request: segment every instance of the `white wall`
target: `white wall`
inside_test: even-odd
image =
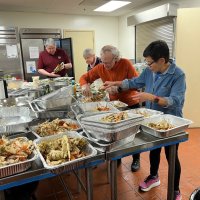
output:
[[[135,59],[135,27],[133,26],[127,26],[127,16],[123,16],[119,18],[119,47],[122,57],[130,59]]]
[[[0,26],[16,26],[19,28],[57,28],[75,30],[94,30],[95,34],[95,45],[96,53],[99,54],[100,50],[103,46],[107,44],[111,44],[118,47],[118,17],[114,17],[92,16],[71,15],[53,14],[31,13],[19,12],[0,12]]]

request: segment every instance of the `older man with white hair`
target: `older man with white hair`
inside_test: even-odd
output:
[[[91,83],[100,78],[101,78],[103,83],[107,81],[119,81],[125,79],[130,79],[134,77],[137,77],[138,75],[134,67],[128,59],[122,58],[120,57],[120,53],[118,49],[115,47],[111,45],[105,45],[101,50],[101,59],[102,63],[99,64],[86,73],[82,75],[79,81],[82,88],[82,91],[85,96],[89,96],[91,95],[90,86]],[[133,100],[133,97],[138,93],[136,89],[132,89],[125,91],[117,91],[118,87],[113,86],[115,87],[108,88],[108,92],[109,94],[110,100],[119,100],[127,104],[128,104],[129,108],[137,108],[140,106],[138,100]],[[139,170],[140,166],[140,156],[139,154],[135,154],[134,156],[133,154],[133,162],[131,166],[131,170],[135,172],[135,171]],[[120,160],[117,162],[120,163]]]
[[[72,68],[72,65],[67,55],[64,50],[57,48],[56,47],[56,43],[54,39],[50,38],[46,40],[45,45],[45,50],[41,52],[40,53],[38,63],[38,71],[39,73],[48,77],[55,77],[66,76],[67,72],[67,68],[68,69]]]

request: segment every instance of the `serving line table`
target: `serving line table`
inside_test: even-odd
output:
[[[111,177],[110,184],[111,182],[111,199],[113,200],[117,200],[117,160],[123,157],[125,157],[134,154],[143,152],[148,151],[162,147],[169,146],[169,160],[168,179],[168,183],[167,200],[173,200],[174,196],[174,182],[175,164],[175,160],[176,144],[187,141],[188,139],[188,133],[184,132],[175,135],[170,137],[162,138],[155,137],[144,132],[139,132],[133,142],[131,142],[113,150],[109,152],[106,152],[106,157],[107,161],[110,161]]]
[[[13,187],[36,181],[38,181],[56,176],[58,176],[70,200],[71,198],[69,192],[67,191],[67,187],[64,182],[60,173],[57,172],[55,173],[48,170],[43,167],[42,163],[39,158],[34,162],[33,161],[31,168],[28,170],[24,172],[7,177],[1,178],[0,181],[0,200],[4,200],[3,190]],[[105,153],[98,153],[98,154],[92,157],[82,161],[78,162],[75,164],[66,166],[64,170],[60,168],[60,172],[65,173],[74,172],[82,187],[84,188],[84,186],[79,177],[75,172],[80,170],[81,169],[85,169],[86,171],[86,186],[87,198],[88,200],[92,200],[93,198],[93,181],[92,170],[93,166],[99,165],[101,163],[105,162]]]

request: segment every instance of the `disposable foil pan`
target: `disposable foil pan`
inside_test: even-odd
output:
[[[133,142],[135,138],[135,136],[137,133],[131,135],[123,139],[113,142],[109,143],[101,141],[101,142],[96,141],[96,139],[92,138],[85,130],[84,132],[80,132],[81,135],[86,138],[95,149],[101,152],[106,152],[114,150],[114,149],[124,145],[128,143]]]
[[[94,114],[99,113],[97,114],[101,113],[113,111],[117,112],[118,110],[112,105],[108,102],[102,101],[98,102],[93,102],[83,103],[79,104],[80,108],[82,109],[84,113],[92,113]],[[98,111],[97,108],[99,107],[106,107],[110,110],[104,111]]]
[[[48,165],[45,160],[44,158],[37,147],[37,145],[44,141],[50,141],[54,139],[57,139],[63,136],[63,135],[67,135],[69,137],[75,137],[82,138],[82,136],[78,133],[74,131],[70,131],[61,134],[50,136],[42,138],[39,138],[34,141],[34,143],[38,152],[38,154],[43,164],[46,169],[53,170],[53,172],[57,173],[58,172],[62,172],[58,169],[61,168],[63,172],[64,171],[70,169],[75,169],[82,164],[82,161],[86,161],[87,159],[96,155],[97,153],[96,149],[90,144],[87,144],[87,146],[85,150],[85,152],[87,155],[87,156],[80,158],[74,159],[76,160],[68,161],[66,162],[58,165],[52,166]]]
[[[33,151],[33,152],[28,158],[26,161],[22,161],[22,162],[12,164],[0,167],[0,178],[7,177],[5,176],[10,176],[15,174],[23,172],[27,170],[31,167],[31,163],[38,158],[37,152],[35,151]],[[11,138],[14,138],[20,136],[18,135],[15,136]]]
[[[142,130],[145,132],[157,137],[162,138],[171,136],[177,134],[186,130],[192,122],[191,120],[186,119],[179,117],[173,116],[175,115],[163,114],[165,115],[156,116],[151,118],[145,119],[143,123],[141,125]],[[163,120],[165,120],[174,126],[175,127],[167,130],[156,130],[148,126],[148,123],[152,122],[154,123],[158,123]]]
[[[73,123],[79,126],[79,128],[72,131],[80,131],[82,129],[79,123],[78,122],[78,121],[70,119],[61,119],[64,121],[71,123]],[[38,134],[37,134],[36,130],[38,126],[37,125],[35,126],[31,126],[30,129],[34,134],[37,138],[44,138]],[[57,134],[64,133],[62,132],[58,132],[60,133],[56,133],[55,136]],[[68,130],[63,131],[65,132]],[[47,137],[46,135],[45,137]]]
[[[89,125],[99,127],[111,129],[115,129],[120,127],[123,126],[128,125],[132,123],[134,123],[143,119],[143,116],[139,114],[135,114],[131,112],[127,111],[126,111],[128,115],[128,118],[119,122],[107,122],[101,121],[102,118],[114,113],[117,113],[115,112],[111,112],[104,114],[95,115],[95,116],[84,117],[81,119],[81,123],[85,125]]]
[[[33,100],[30,104],[29,104],[33,111],[36,112],[42,112],[48,110],[53,110],[58,109],[64,106],[69,106],[76,102],[76,100],[73,96],[69,95],[65,97],[60,97],[60,96],[44,100],[40,99]]]
[[[30,117],[30,109],[27,107],[21,107],[13,106],[11,107],[0,107],[0,118],[15,117],[19,116]]]
[[[84,125],[84,129],[86,129],[91,137],[92,137],[98,140],[102,140],[106,142],[114,142],[118,140],[120,140],[136,133],[137,133],[140,127],[140,124],[136,124],[138,123],[134,124],[131,124],[128,126],[123,127],[123,129],[121,128],[117,130],[113,131],[114,130],[104,129],[99,129],[95,127],[91,126]]]
[[[129,112],[132,112],[136,114],[140,114],[144,116],[144,118],[147,118],[157,116],[163,114],[163,112],[154,110],[153,109],[141,108],[137,108],[135,109],[130,109]]]
[[[0,119],[0,134],[4,133],[4,134],[8,135],[12,133],[23,131],[25,131],[28,126],[28,123],[32,121],[33,119],[29,117],[19,116],[15,117],[8,117]]]

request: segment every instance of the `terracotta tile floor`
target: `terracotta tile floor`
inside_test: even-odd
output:
[[[146,193],[142,193],[138,191],[138,186],[139,182],[145,178],[149,173],[149,161],[148,157],[149,153],[147,152],[141,154],[141,168],[138,172],[134,173],[130,172],[130,167],[132,160],[131,156],[123,158],[121,166],[118,169],[118,200],[166,200],[167,174],[167,162],[165,158],[164,151],[162,151],[161,161],[160,166],[159,173],[161,181],[161,185],[157,187]],[[194,189],[200,186],[200,159],[199,155],[200,149],[200,129],[189,129],[189,141],[180,144],[179,153],[179,157],[181,162],[182,170],[180,188],[183,196],[183,200],[188,200],[190,195]],[[62,200],[67,199],[62,187],[59,182],[57,178],[46,180],[41,181],[37,190],[36,195],[39,200],[51,200],[55,199]],[[106,164],[102,164],[93,170],[94,184],[94,200],[110,200],[110,188],[107,179],[106,172],[107,174]],[[77,193],[77,186],[75,176],[72,174],[68,175],[63,175],[66,182],[72,193],[75,200],[85,200],[86,196],[84,192]],[[82,175],[84,175],[84,171],[82,171]]]

